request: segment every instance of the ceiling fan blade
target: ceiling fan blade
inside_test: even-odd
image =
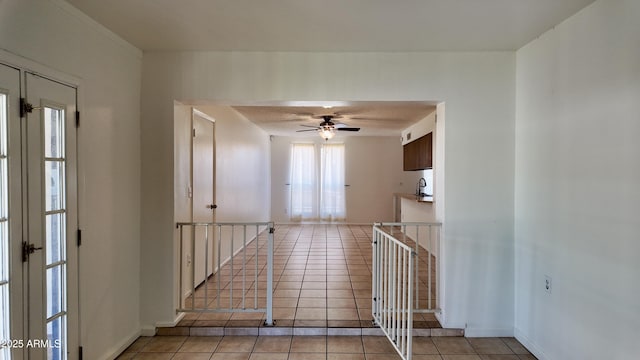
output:
[[[314,131],[318,131],[318,129],[316,128],[314,129],[310,129],[300,130],[295,131],[297,132],[303,132]]]
[[[315,126],[303,124],[298,124],[301,126],[305,127],[316,128],[317,130],[318,126]]]
[[[377,118],[357,117],[351,117],[346,120],[363,121],[372,122],[376,121],[387,122],[400,122],[403,121],[396,118]]]
[[[361,128],[349,127],[339,127],[341,128],[336,128],[336,130],[343,131],[351,131],[353,132],[361,130],[359,129]]]

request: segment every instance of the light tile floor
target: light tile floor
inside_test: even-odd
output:
[[[276,225],[274,240],[274,287],[273,316],[278,327],[371,327],[371,251],[372,225],[322,225]],[[219,304],[232,304],[236,308],[241,306],[241,296],[244,283],[245,302],[251,307],[256,299],[259,306],[264,306],[266,283],[265,237],[261,234],[257,256],[252,243],[247,254],[240,253],[234,257],[235,266],[232,273],[229,263],[216,275],[209,278],[205,301],[204,285],[196,290],[195,305],[202,306],[206,301],[208,308],[214,308]],[[259,327],[264,321],[264,313],[210,313],[206,314],[188,313],[177,326],[184,327]],[[434,315],[415,313],[414,328],[431,328],[441,327]],[[427,253],[423,250],[419,257],[422,289],[427,289]],[[418,293],[422,304],[427,302],[427,290]],[[250,264],[245,274],[238,270],[243,262]],[[255,292],[256,286],[254,278],[257,269],[258,296]],[[430,296],[435,299],[435,284]],[[188,298],[185,305],[190,306],[192,298]],[[229,298],[233,287],[233,301]],[[435,260],[430,267],[435,270]],[[431,280],[435,283],[435,271]]]
[[[401,359],[385,337],[367,336],[258,336],[194,337],[157,336],[140,338],[117,358],[121,360],[129,359],[215,360],[377,360],[390,360]],[[419,337],[415,337],[413,347],[413,360],[531,360],[536,359],[514,338]]]

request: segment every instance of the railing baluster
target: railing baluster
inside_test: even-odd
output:
[[[429,234],[428,237],[428,246],[427,253],[428,257],[427,262],[427,269],[428,267],[427,274],[428,278],[427,282],[428,300],[428,308],[432,310],[432,269],[431,265],[432,249],[432,240],[431,233],[432,229],[430,224],[428,227]]]
[[[385,259],[387,267],[387,270],[385,275],[386,279],[386,288],[385,292],[386,296],[385,303],[385,328],[389,329],[388,324],[389,326],[390,295],[391,291],[390,282],[391,273],[390,258],[390,243],[385,235],[385,244],[386,250]]]
[[[246,287],[246,234],[247,236],[246,229],[246,225],[243,225],[243,254],[242,275],[242,309],[245,309],[245,295],[247,290]]]
[[[214,283],[219,282],[220,279],[216,280],[216,272],[219,270],[216,270],[216,229],[213,224],[208,224],[207,227],[211,226],[211,248],[210,252],[212,252],[209,254],[211,261],[211,279]],[[213,300],[211,300],[212,306],[213,304]],[[219,294],[215,296],[218,298]],[[213,283],[211,286],[214,287]]]
[[[415,306],[419,308],[419,255],[418,257],[418,261],[416,261],[415,266],[415,274],[414,279],[415,291]],[[419,254],[419,246],[420,242],[419,225],[415,225],[416,230],[415,249],[416,254]]]
[[[195,294],[196,289],[195,278],[195,255],[196,231],[197,227],[194,226],[191,230],[191,240],[192,238],[191,245],[191,275],[192,289],[191,293],[192,307],[191,305],[192,310],[195,310],[195,300],[196,292]]]
[[[400,328],[399,317],[401,309],[400,298],[401,294],[400,289],[401,274],[400,270],[400,249],[398,244],[394,244],[394,269],[396,272],[394,292],[395,294],[394,298],[395,304],[395,317],[394,315],[395,329],[397,342],[399,342],[400,336]]]
[[[180,265],[179,272],[179,303],[180,309],[186,305],[185,302],[183,286],[183,268],[184,264],[183,263],[184,259],[183,248],[183,229],[184,229],[183,225],[179,225],[179,254],[180,258],[179,265]]]
[[[406,275],[407,270],[411,271],[411,269],[407,269],[406,265],[407,258],[407,254],[406,250],[402,250],[402,260],[401,264],[402,272],[402,277],[401,288],[400,292],[402,296],[400,309],[401,308],[400,328],[402,332],[401,335],[401,341],[399,344],[400,349],[404,349],[406,343],[406,339],[404,331],[406,327],[407,321],[406,309],[407,309],[406,305],[407,297],[406,289],[407,273]]]
[[[259,278],[258,273],[258,269],[259,247],[259,225],[256,225],[255,250],[256,248],[255,259],[255,282],[254,303],[254,308],[257,309],[258,307],[258,293],[259,287],[258,282]]]
[[[235,226],[231,224],[231,234],[230,239],[231,243],[230,248],[230,301],[229,309],[233,309],[233,292],[234,272],[234,263],[233,259],[234,251],[234,240],[235,232],[234,234]]]
[[[223,280],[222,275],[221,254],[222,232],[222,226],[217,224],[218,230],[218,239],[217,243],[218,247],[217,256],[217,280],[218,278],[217,285],[217,308],[220,308],[221,292],[221,284]]]
[[[413,339],[412,335],[413,323],[413,311],[414,305],[411,300],[412,298],[410,295],[408,298],[407,311],[407,315],[409,320],[407,324],[407,337],[408,341],[406,353],[405,357],[407,360],[411,360],[412,354],[412,347]],[[414,264],[414,256],[412,253],[409,257],[409,267],[408,276],[409,274],[408,285],[409,283],[408,293],[411,294],[413,290],[412,287],[412,273],[410,269],[412,269]]]
[[[208,308],[208,281],[209,251],[209,242],[208,229],[208,225],[204,225],[205,233],[205,256],[204,279],[204,287],[205,291],[204,304],[204,309]]]

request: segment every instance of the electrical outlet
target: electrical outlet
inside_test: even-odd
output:
[[[544,275],[545,279],[545,285],[544,283],[545,289],[545,291],[550,294],[551,294],[552,290],[552,279],[550,276],[546,275]]]

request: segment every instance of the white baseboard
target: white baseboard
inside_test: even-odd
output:
[[[493,329],[481,328],[473,328],[467,327],[465,330],[465,337],[513,337],[514,333],[513,328],[497,328]]]
[[[143,326],[140,333],[140,336],[149,336],[149,337],[157,335],[156,334],[157,330],[155,326],[147,325],[145,326]]]
[[[142,330],[138,329],[131,334],[118,344],[106,352],[106,355],[99,358],[106,360],[114,360],[132,344],[141,336]]]
[[[445,323],[445,319],[443,311],[442,310],[439,312],[434,313],[434,314],[436,318],[439,322],[440,324],[444,324]]]
[[[169,327],[174,327],[183,319],[186,314],[184,313],[178,313],[176,317],[175,317],[173,321],[163,322],[156,322],[154,329],[156,328]]]
[[[459,324],[453,323],[447,323],[445,320],[444,322],[440,320],[439,316],[438,318],[438,313],[436,313],[436,316],[440,322],[443,328],[448,329],[464,329],[466,334],[467,326],[466,328],[466,324],[462,323],[463,324],[457,323]]]
[[[531,341],[522,331],[515,327],[514,332],[514,337],[524,346],[539,360],[551,360],[551,358],[546,355],[535,342]]]

